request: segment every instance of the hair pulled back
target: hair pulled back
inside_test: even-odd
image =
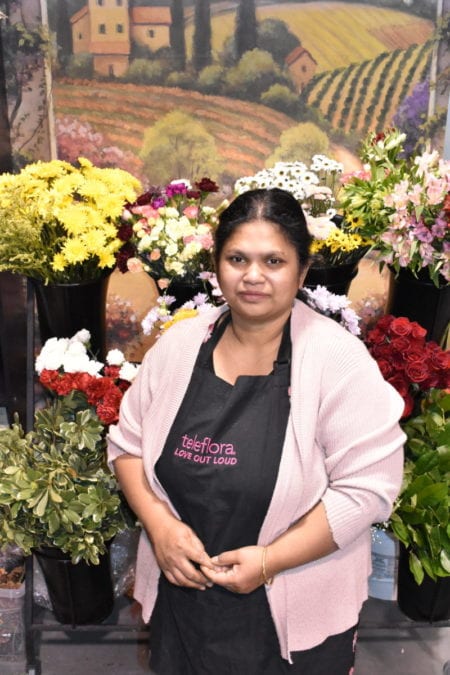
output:
[[[219,216],[219,223],[215,233],[215,260],[217,265],[226,242],[240,225],[256,220],[261,220],[277,225],[295,249],[301,267],[305,266],[309,259],[309,251],[312,238],[307,228],[305,216],[300,205],[290,192],[277,188],[269,189],[256,189],[245,192],[234,199],[231,203]]]

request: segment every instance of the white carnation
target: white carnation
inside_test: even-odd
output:
[[[57,370],[62,366],[64,357],[69,343],[69,338],[55,338],[57,337],[48,339],[45,343],[36,359],[35,365],[36,371],[39,376],[43,370]]]
[[[119,372],[119,377],[124,380],[131,382],[134,380],[137,374],[139,367],[138,365],[132,364],[129,362],[124,362]]]
[[[122,351],[118,349],[113,349],[107,352],[106,361],[108,365],[115,366],[120,366],[124,363],[125,359],[124,355]]]
[[[90,342],[91,338],[91,335],[88,329],[80,329],[75,335],[70,338],[70,342],[79,342],[86,345]]]

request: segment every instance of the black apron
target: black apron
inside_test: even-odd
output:
[[[271,374],[266,376],[240,376],[233,386],[216,376],[213,367],[213,351],[230,319],[229,314],[216,326],[210,339],[201,347],[188,388],[155,469],[158,478],[183,521],[193,529],[211,556],[243,546],[255,545],[275,487],[290,408],[289,396],[291,343],[289,320],[285,327],[277,359]],[[219,586],[202,591],[173,585],[161,574],[157,600],[150,624],[151,669],[159,675],[281,675],[288,664],[282,658],[264,587],[245,595],[233,593]]]

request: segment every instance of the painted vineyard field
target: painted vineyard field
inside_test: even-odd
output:
[[[404,98],[411,92],[415,84],[426,79],[429,70],[432,46],[430,41],[420,45],[413,45],[405,49],[380,54],[374,59],[320,74],[313,79],[304,92],[304,96],[309,106],[319,109],[322,115],[331,123],[332,127],[348,133],[356,131],[361,132],[367,129],[381,129],[390,124],[393,116]]]
[[[193,116],[212,134],[216,142],[217,155],[221,160],[224,172],[235,178],[253,173],[263,167],[265,160],[279,143],[281,133],[296,123],[292,118],[263,106],[215,96],[209,96],[174,88],[113,83],[102,83],[87,81],[64,80],[54,83],[54,99],[57,118],[69,116],[91,124],[95,130],[102,133],[109,142],[126,151],[131,151],[136,158],[136,174],[140,166],[138,156],[141,149],[145,130],[166,114],[178,108]]]
[[[413,44],[420,44],[429,39],[433,30],[433,23],[405,12],[364,4],[326,1],[322,2],[282,2],[262,5],[257,7],[257,19],[275,18],[285,22],[291,32],[297,36],[303,47],[309,51],[317,63],[317,72],[333,70],[356,62],[373,60],[378,54],[395,49],[404,49]],[[212,5],[212,49],[217,55],[222,50],[225,40],[232,35],[235,27],[235,3],[220,3],[216,6]],[[191,16],[187,21],[186,42],[189,49],[192,43],[193,25]]]

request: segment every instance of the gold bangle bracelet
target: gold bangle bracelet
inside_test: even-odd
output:
[[[262,575],[263,581],[265,585],[271,585],[273,581],[273,577],[268,578],[267,576],[266,567],[266,555],[267,547],[265,546],[263,547],[262,558]]]

